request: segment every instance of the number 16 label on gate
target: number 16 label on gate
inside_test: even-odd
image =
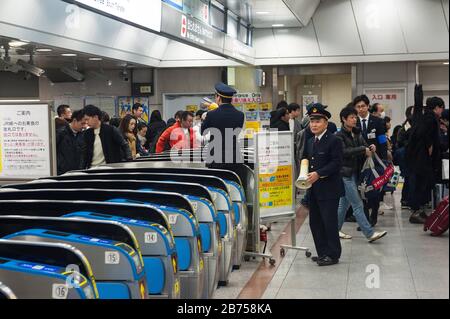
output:
[[[113,251],[108,251],[106,252],[105,253],[105,264],[112,265],[116,265],[120,263],[120,256],[119,252]]]

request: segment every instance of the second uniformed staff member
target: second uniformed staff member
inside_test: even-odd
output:
[[[344,187],[342,177],[340,172],[343,164],[343,146],[339,139],[333,134],[328,131],[328,121],[332,115],[320,105],[316,105],[309,110],[308,114],[310,118],[310,127],[314,137],[308,140],[306,146],[306,151],[303,157],[308,159],[310,164],[309,169],[308,180],[312,185],[309,198],[310,216],[310,226],[318,256],[312,258],[320,266],[327,266],[337,264],[340,258],[342,249],[340,242],[338,224],[338,208],[340,197],[344,196]]]
[[[201,129],[201,133],[203,136],[207,135],[210,129],[216,129],[221,135],[222,141],[220,141],[222,154],[221,158],[214,156],[214,148],[209,155],[213,157],[213,159],[208,159],[209,166],[219,168],[228,168],[232,169],[233,164],[241,162],[241,158],[240,149],[238,145],[238,136],[244,125],[245,116],[242,112],[238,110],[231,104],[233,96],[238,92],[224,83],[220,83],[215,86],[216,93],[215,96],[215,100],[219,108],[207,113],[206,118],[202,124]],[[211,144],[216,136],[212,133],[210,142]],[[214,145],[215,148],[219,144],[217,140]]]

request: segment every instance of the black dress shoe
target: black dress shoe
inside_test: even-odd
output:
[[[319,266],[329,266],[334,265],[339,263],[339,259],[333,259],[330,257],[327,256],[321,259],[317,262]]]

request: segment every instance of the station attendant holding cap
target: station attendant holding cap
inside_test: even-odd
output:
[[[338,208],[340,197],[344,196],[344,187],[341,174],[340,172],[343,164],[343,148],[342,144],[335,135],[329,132],[328,128],[328,121],[331,117],[331,114],[323,108],[322,104],[317,104],[309,109],[308,114],[310,118],[310,128],[314,136],[307,141],[306,147],[306,151],[303,157],[309,160],[309,167],[308,182],[313,185],[310,190],[309,202],[310,212],[310,226],[318,256],[313,257],[313,261],[317,262],[319,266],[327,266],[337,264],[340,258],[342,249],[340,242],[338,224]]]

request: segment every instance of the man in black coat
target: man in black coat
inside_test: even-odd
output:
[[[441,166],[441,155],[440,134],[439,121],[445,106],[443,100],[437,97],[434,97],[427,100],[426,108],[423,112],[421,107],[416,105],[413,113],[422,115],[417,117],[409,137],[408,145],[406,149],[406,155],[407,167],[411,174],[412,182],[411,207],[413,212],[410,218],[410,222],[416,224],[424,224],[426,215],[421,209],[429,200],[430,194],[436,183],[442,175]]]
[[[243,161],[238,143],[238,137],[244,125],[245,118],[244,113],[238,110],[231,104],[233,96],[238,92],[224,83],[220,83],[215,86],[216,92],[215,101],[219,106],[219,108],[208,113],[201,127],[201,134],[204,136],[211,132],[211,137],[209,145],[210,148],[207,160],[210,167],[225,168],[232,168],[234,163],[243,163]]]
[[[80,110],[73,112],[70,124],[67,125],[59,131],[57,132],[56,139],[57,161],[57,174],[60,175],[73,170],[79,170],[81,167],[81,156],[83,147],[82,145],[83,141],[82,132],[85,123],[83,110]]]
[[[328,121],[331,117],[331,114],[318,104],[309,110],[308,114],[310,117],[310,129],[315,136],[307,141],[306,151],[303,157],[309,159],[309,167],[308,182],[312,185],[309,196],[310,218],[310,225],[318,256],[313,259],[320,266],[326,266],[333,265],[338,263],[341,255],[341,248],[338,225],[338,207],[340,198],[344,195],[344,187],[341,172],[343,161],[343,146],[339,139],[328,131]]]
[[[387,160],[388,156],[386,129],[385,122],[380,118],[374,116],[369,113],[370,101],[366,95],[362,95],[355,98],[353,103],[358,113],[358,121],[357,126],[361,131],[361,133],[368,145],[376,145],[376,152],[382,160]],[[380,202],[383,201],[384,193],[380,193],[380,196],[374,199],[369,200],[366,204],[366,213],[368,216],[368,210],[371,210],[370,220],[373,227],[377,224]]]
[[[95,106],[91,105],[87,105],[84,109],[88,122],[90,128],[84,132],[84,145],[82,167],[84,169],[112,163],[117,163],[125,161],[132,161],[132,154],[128,143],[118,129],[114,127],[101,122],[102,114],[101,110]]]

